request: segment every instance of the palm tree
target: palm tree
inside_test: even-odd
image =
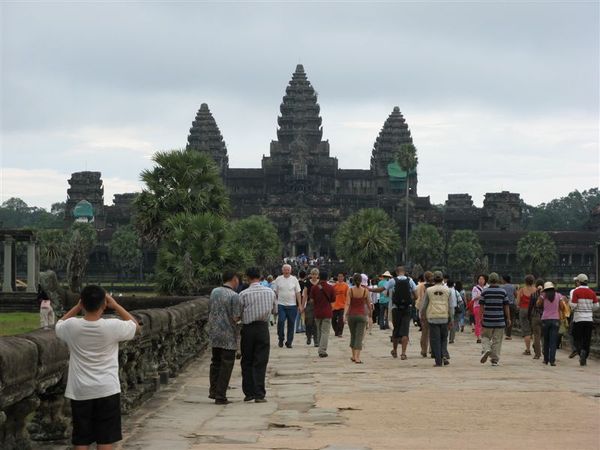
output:
[[[416,169],[418,163],[418,159],[416,155],[416,147],[411,143],[409,144],[403,144],[399,145],[396,155],[396,160],[401,169],[406,172],[406,192],[405,215],[405,242],[408,242],[408,226],[409,204],[410,177],[410,173]],[[408,247],[405,248],[405,262],[408,263]]]
[[[350,270],[359,271],[370,274],[379,272],[385,268],[394,265],[396,256],[401,244],[398,238],[398,231],[392,219],[381,209],[364,209],[351,216],[342,223],[335,236],[336,254],[347,263]]]
[[[153,244],[158,244],[165,234],[165,224],[167,219],[179,213],[188,213],[193,214],[209,212],[224,217],[229,213],[229,199],[216,166],[211,157],[205,153],[192,150],[175,150],[164,152],[157,152],[152,158],[156,165],[153,169],[142,171],[141,178],[146,186],[135,201],[136,210],[135,221],[136,227],[145,240]]]

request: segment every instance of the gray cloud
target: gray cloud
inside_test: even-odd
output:
[[[232,166],[258,166],[275,134],[279,103],[295,65],[302,61],[319,95],[325,134],[342,167],[365,167],[380,127],[395,104],[405,113],[420,153],[420,192],[441,203],[447,192],[470,191],[478,203],[484,192],[502,188],[522,192],[525,199],[535,204],[571,190],[598,184],[599,10],[598,3],[480,3],[377,4],[217,3],[135,4],[2,3],[2,167],[20,169],[51,169],[65,174],[86,168],[101,170],[106,178],[120,179],[129,185],[137,183],[139,170],[150,165],[148,155],[154,150],[184,146],[191,121],[201,102],[208,102],[227,142]],[[580,170],[582,177],[568,176],[560,187],[553,187],[540,175],[546,189],[533,188],[513,175],[522,172],[534,177],[552,170],[566,153],[588,162],[586,169],[558,163],[559,170]],[[485,176],[478,180],[452,178],[438,185],[433,171],[441,167],[458,174],[475,164]],[[504,155],[487,174],[482,155]],[[35,204],[41,197],[24,185],[19,192]],[[15,192],[4,189],[3,198]],[[540,169],[532,174],[529,165]]]

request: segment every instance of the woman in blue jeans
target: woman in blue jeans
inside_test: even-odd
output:
[[[555,358],[559,334],[559,327],[561,316],[567,314],[568,310],[564,298],[560,293],[556,292],[555,287],[552,282],[546,282],[543,287],[543,291],[536,302],[536,306],[543,309],[541,320],[542,324],[543,346],[544,365],[550,363],[551,366],[555,366],[556,362]]]

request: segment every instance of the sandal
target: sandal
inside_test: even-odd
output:
[[[356,362],[354,358],[352,357],[349,359],[353,362]]]
[[[407,355],[406,354],[402,354],[401,356],[401,360],[405,360],[407,359]]]
[[[355,361],[356,364],[363,364],[363,362],[359,360],[360,361]]]
[[[390,350],[392,351],[390,352],[393,357],[393,358],[397,358],[398,357],[397,353],[398,352],[394,350]]]

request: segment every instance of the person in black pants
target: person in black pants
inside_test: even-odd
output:
[[[270,338],[268,326],[268,321],[271,314],[278,310],[275,294],[270,288],[260,285],[260,271],[256,268],[249,268],[246,272],[250,285],[247,289],[240,294],[242,328],[241,333],[241,352],[242,386],[245,396],[244,401],[248,402],[253,400],[258,403],[266,402],[265,378],[270,349]]]

